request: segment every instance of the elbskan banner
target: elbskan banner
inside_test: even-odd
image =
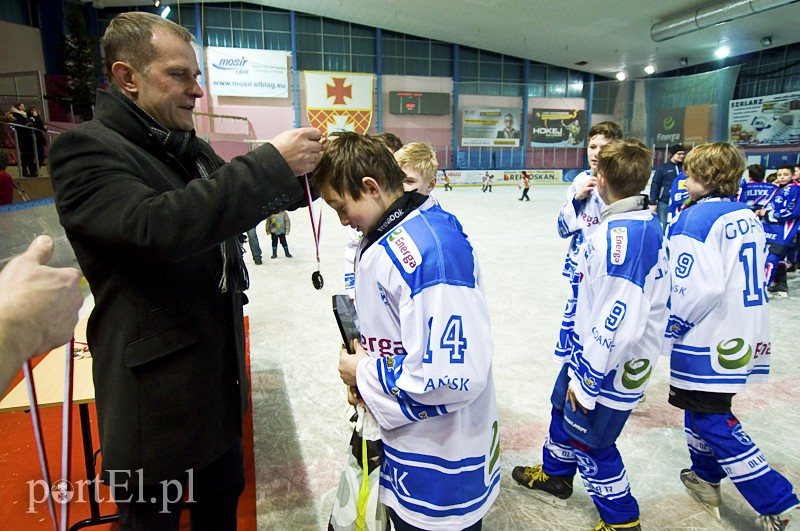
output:
[[[729,120],[729,134],[730,142],[738,144],[780,145],[800,143],[800,92],[792,92],[730,101]]]
[[[370,126],[373,104],[373,74],[337,72],[319,72],[305,71],[306,97],[306,110],[311,126],[320,129],[325,134],[348,131],[362,134],[366,133]]]
[[[493,186],[499,186],[520,185],[522,171],[526,172],[530,178],[532,185],[555,184],[564,184],[565,182],[562,177],[563,169],[526,169],[523,170],[438,170],[437,175],[437,188],[444,187],[444,171],[453,185],[482,185],[484,178],[488,175]]]
[[[287,52],[279,51],[233,48],[206,47],[207,71],[209,79],[209,92],[215,96],[228,96],[274,98],[288,98]]]

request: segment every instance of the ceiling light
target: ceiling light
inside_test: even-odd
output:
[[[681,57],[679,60],[680,67],[681,66],[687,66],[688,64],[688,58],[686,57]]]
[[[715,56],[719,59],[723,59],[729,56],[730,54],[730,48],[727,46],[720,46],[715,52]]]
[[[765,36],[760,39],[760,42],[763,47],[768,47],[772,45],[772,37],[770,36]]]
[[[155,8],[159,8],[161,5],[161,0],[153,0],[153,3]]]
[[[622,81],[624,81],[625,80],[627,76],[625,72],[624,71],[620,71],[616,73],[616,76],[617,80]]]
[[[656,69],[654,65],[652,64],[648,64],[648,65],[644,67],[644,71],[647,75],[651,75],[655,73]]]
[[[169,6],[166,6],[161,13],[161,15],[160,16],[165,19],[169,16],[171,9]]]

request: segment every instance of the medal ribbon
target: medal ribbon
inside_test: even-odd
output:
[[[310,189],[310,186],[307,173],[304,177],[305,179],[305,190],[311,223],[311,227],[315,242],[317,266],[317,271],[320,271],[320,255],[319,248],[321,232],[322,211],[320,210],[319,222],[315,222],[313,207],[313,201]]]
[[[67,494],[71,449],[71,438],[73,383],[73,363],[74,337],[66,347],[65,373],[64,380],[64,395],[62,411],[62,461],[61,478],[59,482],[61,511],[61,524],[59,528],[52,491],[52,487],[41,424],[32,368],[29,360],[22,365],[30,404],[30,409],[34,432],[43,479],[50,490],[47,497],[47,503],[54,530],[66,531],[68,523],[68,511]]]

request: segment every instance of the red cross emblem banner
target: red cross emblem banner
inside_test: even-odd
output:
[[[305,71],[306,105],[307,115],[311,126],[320,129],[326,136],[333,132],[348,131],[364,134],[370,127],[373,105],[373,74],[337,72],[313,72]]]

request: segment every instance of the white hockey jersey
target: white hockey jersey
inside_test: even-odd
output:
[[[599,227],[581,247],[575,272],[578,289],[569,373],[571,387],[581,404],[588,409],[594,409],[596,403],[618,410],[632,410],[643,394],[661,351],[668,313],[667,306],[670,288],[667,257],[660,222],[645,206],[645,196],[636,196],[615,202],[604,211]]]
[[[558,219],[558,233],[563,238],[571,238],[562,274],[568,278],[571,277],[577,262],[578,249],[585,239],[589,236],[598,228],[602,212],[607,206],[599,195],[596,189],[592,190],[586,199],[582,201],[575,199],[576,192],[592,176],[591,170],[587,170],[576,176],[567,191],[567,200],[560,211]]]
[[[381,501],[396,511],[405,522],[424,529],[463,529],[485,516],[499,492],[499,449],[498,416],[492,376],[492,332],[475,252],[456,218],[439,207],[431,198],[411,212],[391,208],[384,225],[397,216],[402,220],[376,239],[370,234],[361,241],[356,264],[356,300],[363,345],[371,357],[361,362],[357,371],[358,390],[381,427],[384,449],[381,478]]]
[[[671,313],[666,335],[665,351],[670,352],[671,385],[681,389],[723,393],[739,393],[748,382],[767,382],[770,364],[770,336],[765,273],[766,259],[766,240],[761,222],[745,204],[720,198],[709,198],[684,210],[668,231],[672,278]]]

